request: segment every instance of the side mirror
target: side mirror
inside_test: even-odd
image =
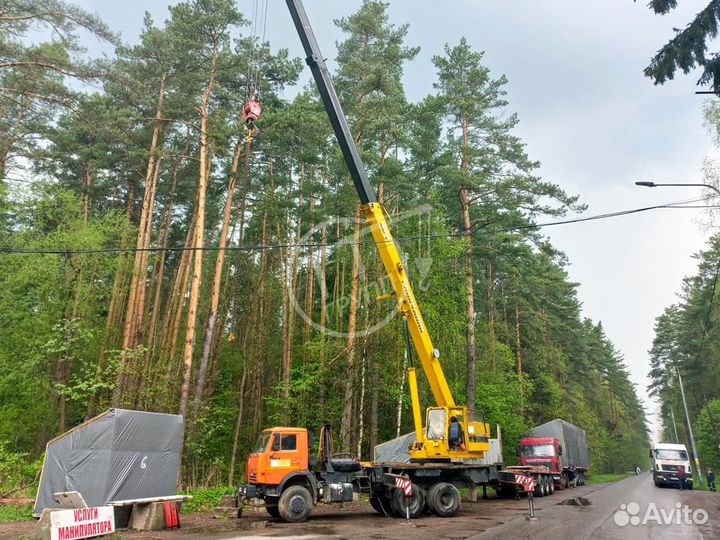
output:
[[[563,449],[562,445],[559,445],[558,448],[558,455],[561,456],[563,455]]]
[[[516,450],[518,455],[521,455],[521,448],[519,445]]]
[[[274,435],[273,443],[271,449],[273,451],[279,451],[280,449],[280,436],[277,434]]]
[[[653,454],[652,447],[649,451],[649,457],[652,458],[653,458]]]
[[[308,447],[311,451],[314,446],[315,440],[315,435],[314,431],[310,430],[308,432]]]

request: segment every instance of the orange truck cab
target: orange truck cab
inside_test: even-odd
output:
[[[248,458],[247,469],[247,479],[249,483],[264,485],[280,485],[288,476],[301,471],[307,474],[309,467],[309,448],[308,433],[306,429],[281,427],[273,427],[262,432],[255,447]]]

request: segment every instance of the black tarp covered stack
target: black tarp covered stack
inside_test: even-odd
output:
[[[88,506],[100,506],[112,501],[176,495],[178,473],[183,433],[183,420],[182,416],[120,409],[111,409],[61,435],[48,443],[33,515],[39,515],[43,509],[57,507],[52,493],[59,492],[76,491],[81,494]]]

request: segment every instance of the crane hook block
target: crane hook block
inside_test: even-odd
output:
[[[243,119],[246,124],[254,124],[260,117],[262,113],[262,107],[258,98],[256,95],[245,104],[243,108]]]

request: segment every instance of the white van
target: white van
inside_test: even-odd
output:
[[[684,466],[686,473],[685,484],[687,489],[692,489],[693,483],[692,472],[689,455],[685,444],[657,443],[650,449],[650,456],[653,460],[653,480],[656,486],[661,487],[665,485],[679,485],[679,481],[677,475],[677,471],[680,466]]]

